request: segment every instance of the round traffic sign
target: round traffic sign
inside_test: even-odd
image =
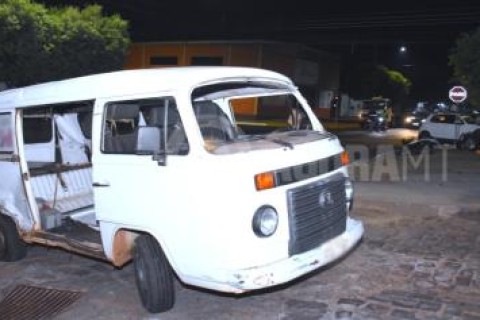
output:
[[[450,100],[454,103],[461,103],[466,100],[467,96],[467,90],[462,86],[453,86],[449,91],[449,96]]]

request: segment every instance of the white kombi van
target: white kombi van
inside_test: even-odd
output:
[[[240,293],[285,283],[340,258],[358,243],[364,232],[362,223],[348,216],[353,200],[353,192],[346,168],[348,158],[337,138],[324,130],[295,86],[288,78],[277,73],[261,69],[228,67],[182,67],[174,68],[122,71],[83,77],[0,92],[0,261],[16,261],[26,254],[26,243],[58,247],[92,257],[106,260],[119,267],[133,260],[138,290],[142,303],[151,313],[169,310],[174,304],[174,273],[183,283],[225,292]]]

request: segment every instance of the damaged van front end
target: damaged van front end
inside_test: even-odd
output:
[[[195,228],[188,230],[190,237],[189,252],[194,252],[194,269],[191,262],[192,255],[175,257],[179,277],[186,283],[215,290],[237,293],[283,284],[337,260],[351,251],[364,235],[363,223],[348,216],[353,206],[353,185],[349,178],[347,168],[349,159],[337,137],[324,130],[296,88],[286,83],[264,79],[250,80],[229,79],[231,81],[204,85],[192,92],[192,105],[205,148],[197,163],[196,180],[190,182],[192,204],[201,214],[192,216],[190,221]],[[195,181],[208,181],[208,185],[197,185]],[[211,230],[208,237],[200,230]]]

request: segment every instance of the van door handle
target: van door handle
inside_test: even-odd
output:
[[[110,184],[107,182],[99,183],[101,182],[95,182],[91,185],[94,187],[110,187]]]

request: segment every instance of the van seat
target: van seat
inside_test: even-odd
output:
[[[53,208],[63,213],[70,212],[82,208],[93,206],[94,202],[93,196],[92,177],[92,168],[91,166],[62,172],[44,174],[31,177],[31,185],[33,193],[36,199],[48,207]]]

